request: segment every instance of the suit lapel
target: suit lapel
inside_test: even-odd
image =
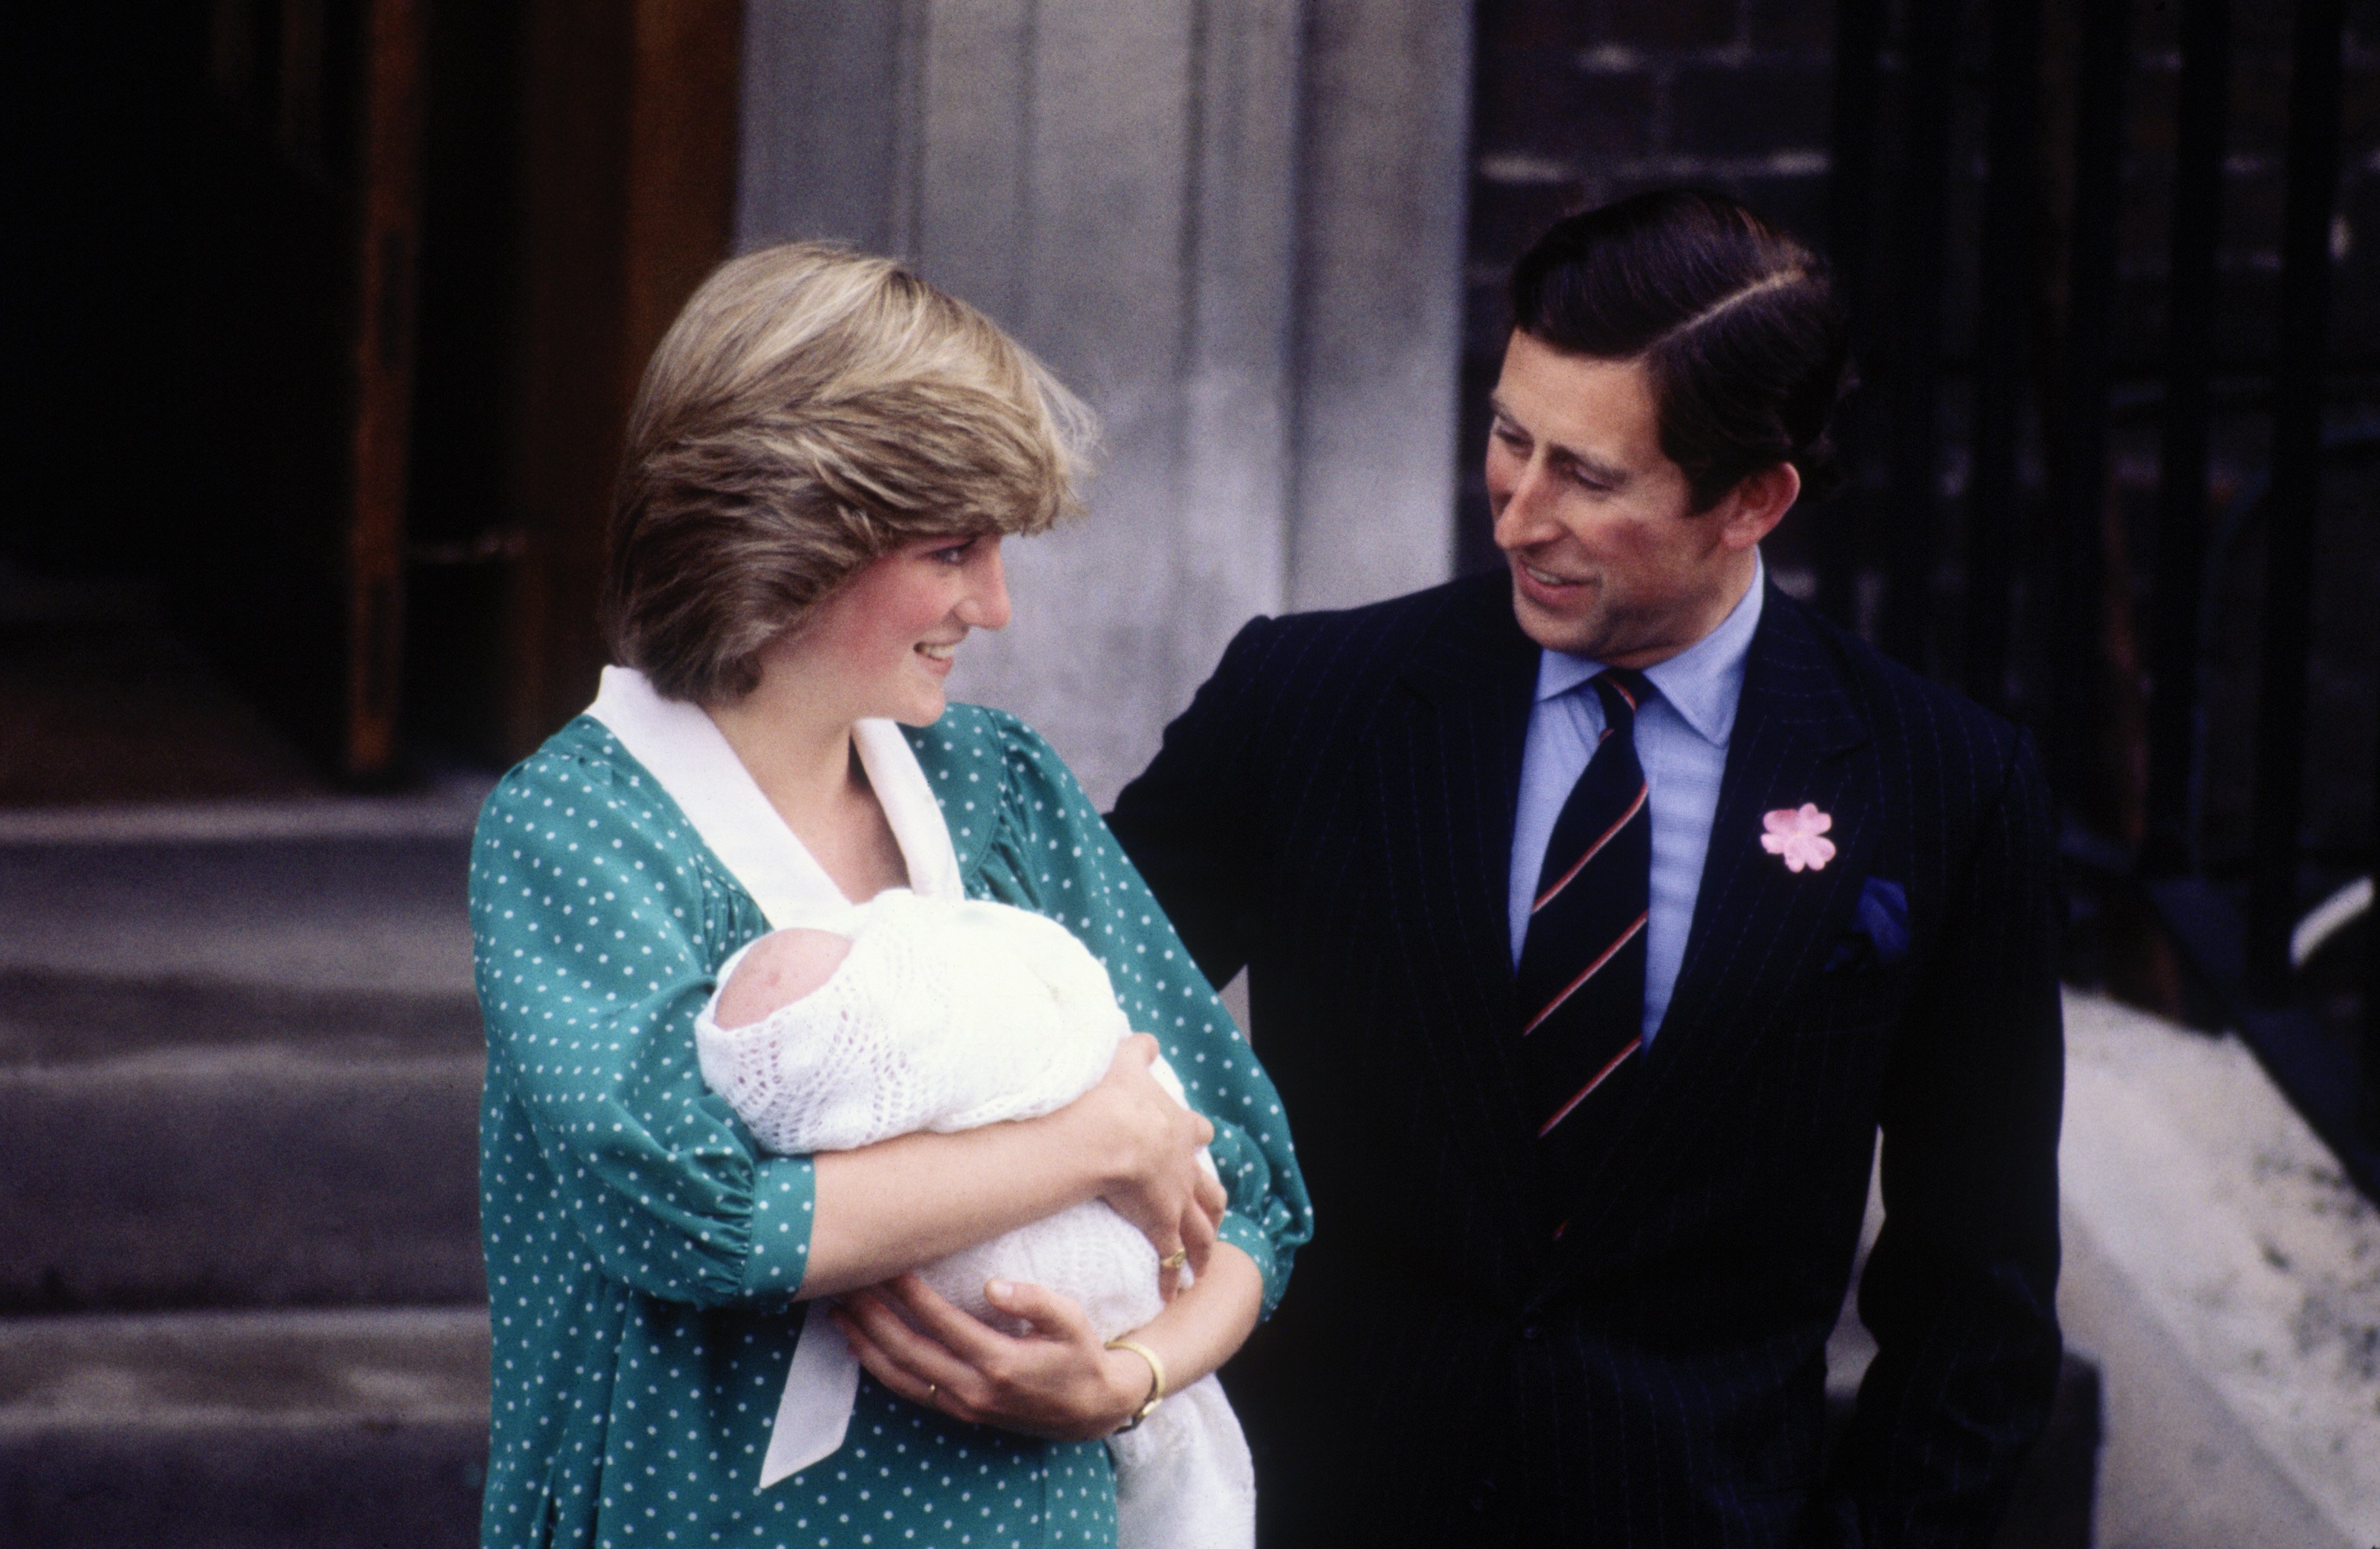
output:
[[[1382,871],[1399,891],[1389,906],[1401,965],[1436,1036],[1424,1055],[1435,1063],[1446,1113],[1494,1165],[1506,1200],[1526,1204],[1536,1185],[1513,1039],[1505,1034],[1516,1026],[1509,923],[1510,858],[1521,768],[1539,653],[1512,618],[1508,582],[1500,575],[1464,585],[1458,601],[1402,668],[1406,698],[1374,728],[1373,751],[1385,809],[1381,827],[1392,848]]]
[[[1752,1057],[1798,983],[1822,965],[1832,944],[1848,926],[1881,832],[1880,788],[1866,731],[1809,616],[1772,589],[1752,644],[1684,958],[1672,998],[1631,1098],[1613,1117],[1550,1277],[1532,1305],[1580,1271],[1624,1213],[1654,1197],[1679,1160],[1711,1141],[1706,1127],[1726,1096],[1756,1068]],[[1794,872],[1760,845],[1765,813],[1808,803],[1831,815],[1836,855],[1823,868]]]

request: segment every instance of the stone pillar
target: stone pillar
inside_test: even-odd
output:
[[[1103,0],[747,0],[737,239],[740,249],[793,237],[831,237],[900,255],[1015,332],[1099,409],[1106,434],[1087,523],[1009,551],[1016,624],[964,653],[955,693],[1017,710],[1048,734],[1102,802],[1138,768],[1240,623],[1258,613],[1363,602],[1436,582],[1450,573],[1470,27],[1468,0],[1188,0],[1174,6],[1117,6]]]

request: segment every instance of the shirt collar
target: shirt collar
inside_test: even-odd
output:
[[[1665,701],[1695,733],[1715,747],[1725,748],[1730,737],[1749,647],[1762,611],[1766,566],[1755,549],[1755,572],[1744,595],[1718,628],[1690,648],[1645,670],[1645,675]],[[1605,669],[1599,661],[1543,649],[1535,700],[1540,703],[1577,689]]]

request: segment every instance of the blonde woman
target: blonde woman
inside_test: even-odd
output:
[[[1277,1298],[1311,1217],[1274,1090],[1091,805],[1048,745],[1012,715],[944,701],[942,684],[965,637],[1009,620],[1000,545],[1067,515],[1087,417],[1046,371],[980,315],[889,261],[797,244],[739,258],[706,282],[663,340],[638,391],[613,518],[605,618],[614,657],[594,705],[506,776],[482,814],[470,878],[480,989],[491,1045],[483,1128],[483,1214],[495,1343],[493,1433],[483,1533],[488,1544],[1113,1543],[1114,1487],[1101,1438],[1223,1362]],[[1055,919],[1101,958],[1136,1036],[1088,1093],[1047,1116],[810,1156],[770,1156],[699,1074],[693,1030],[729,957],[759,936],[897,889],[1009,903]],[[908,1271],[1096,1198],[1111,1205],[1196,1280],[1125,1345],[1102,1343],[1078,1307],[1039,1287],[994,1286],[990,1300],[1023,1335],[996,1330],[939,1299]],[[759,1484],[796,1345],[825,1336],[800,1303],[825,1296],[865,1373],[840,1446],[778,1484]],[[1159,1047],[1185,1081],[1192,1113],[1168,1098],[1148,1070]]]

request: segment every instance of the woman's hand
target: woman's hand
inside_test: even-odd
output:
[[[913,1274],[891,1281],[844,1296],[831,1313],[869,1375],[898,1395],[953,1418],[1057,1440],[1087,1440],[1106,1435],[1123,1424],[1148,1397],[1152,1378],[1148,1364],[1128,1351],[1105,1349],[1078,1304],[1043,1287],[995,1279],[986,1288],[995,1309],[1027,1322],[1031,1331],[1018,1337],[991,1327],[939,1296]]]
[[[1160,1259],[1160,1292],[1170,1300],[1179,1287],[1183,1264],[1203,1275],[1228,1197],[1199,1155],[1215,1133],[1211,1123],[1174,1100],[1149,1072],[1160,1052],[1155,1038],[1137,1033],[1122,1042],[1104,1079],[1065,1111],[1070,1119],[1095,1131],[1092,1154],[1109,1158],[1100,1197],[1148,1238]]]
[[[1182,1253],[1172,1272],[1160,1271],[1160,1290],[1171,1300],[1184,1261],[1204,1275],[1226,1199],[1202,1154],[1213,1127],[1175,1102],[1151,1073],[1156,1041],[1141,1035],[1123,1042],[1100,1083],[1062,1109],[1033,1119],[994,1124],[956,1134],[912,1133],[852,1151],[821,1153],[815,1157],[816,1207],[802,1297],[826,1297],[869,1286],[1093,1199],[1105,1199],[1152,1243],[1160,1260]]]

